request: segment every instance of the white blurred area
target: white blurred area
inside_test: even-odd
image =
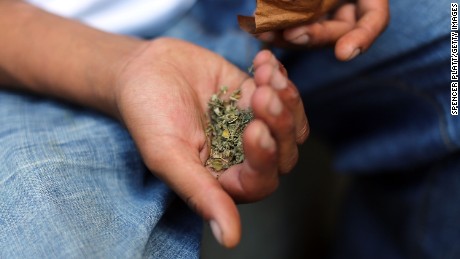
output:
[[[82,22],[99,29],[109,32],[131,35],[153,35],[157,32],[166,24],[187,11],[192,7],[196,0],[97,0],[28,0],[26,1],[48,11],[58,15],[82,21]]]

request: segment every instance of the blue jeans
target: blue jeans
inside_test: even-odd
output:
[[[335,61],[330,50],[298,53],[282,52],[292,77],[302,91],[313,131],[327,140],[336,152],[335,168],[356,177],[345,210],[341,234],[336,250],[340,258],[362,258],[435,257],[442,255],[459,255],[455,245],[460,239],[460,227],[455,221],[460,215],[456,207],[460,200],[459,164],[460,126],[459,120],[448,115],[448,57],[448,1],[425,0],[414,2],[393,0],[392,5],[392,22],[387,31],[368,52],[352,62],[344,64]],[[51,100],[16,93],[0,92],[0,99],[0,226],[0,257],[119,257],[198,258],[201,222],[166,186],[146,170],[126,130],[118,123],[97,113]],[[188,14],[163,31],[162,35],[186,39],[215,51],[244,69],[250,66],[253,57],[259,48],[259,43],[237,28],[235,14],[250,14],[255,6],[252,0],[202,0]]]
[[[0,258],[137,258],[141,257],[162,258],[198,258],[201,224],[201,220],[182,203],[167,186],[153,176],[145,167],[128,133],[115,121],[92,111],[37,97],[0,92],[0,198]]]
[[[450,1],[390,1],[392,18],[389,27],[370,50],[352,62],[342,63],[335,61],[331,50],[317,51],[304,54],[288,54],[289,70],[294,80],[302,90],[313,133],[321,137],[329,144],[335,155],[334,166],[336,170],[351,176],[351,184],[339,225],[339,234],[333,255],[338,258],[460,258],[460,151],[460,117],[450,115],[450,5]]]
[[[0,258],[45,258],[50,257],[65,258],[69,257],[86,258],[198,258],[202,227],[202,220],[187,208],[166,185],[152,175],[145,167],[128,133],[119,123],[95,112],[48,99],[10,92],[0,92]],[[218,4],[200,0],[188,14],[163,31],[163,35],[180,37],[220,52],[224,50],[233,50],[232,56],[226,56],[232,61],[246,67],[250,66],[254,54],[258,49],[258,42],[236,27],[236,13],[248,13],[255,7],[240,1],[223,1]],[[234,44],[236,38],[240,44],[251,45],[248,52]],[[203,19],[204,14],[212,16],[213,23]],[[220,12],[226,15],[212,15]]]

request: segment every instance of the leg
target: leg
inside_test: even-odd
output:
[[[450,27],[447,21],[450,16],[450,1],[425,0],[417,3],[398,1],[390,1],[392,19],[387,30],[369,51],[354,61],[346,63],[335,61],[332,51],[311,52],[292,61],[290,69],[291,75],[303,92],[313,132],[319,132],[334,146],[337,156],[335,167],[341,171],[366,172],[377,170],[406,168],[441,158],[460,148],[460,121],[450,115],[450,64],[449,47]]]
[[[161,36],[179,38],[194,43],[217,53],[244,70],[248,69],[252,64],[253,58],[260,49],[260,42],[239,28],[236,16],[238,14],[250,14],[255,8],[255,1],[240,0],[224,1],[200,0],[194,6],[190,12],[176,23],[162,33]]]
[[[460,156],[459,152],[432,164],[408,170],[369,176],[356,176],[351,186],[350,194],[347,200],[343,217],[339,225],[340,234],[335,252],[335,258],[458,258],[460,254],[458,243],[460,239],[460,228],[458,222],[460,211],[458,207],[460,199]]]
[[[96,113],[49,100],[0,91],[0,161],[0,195],[2,202],[0,209],[0,257],[10,258],[15,257],[38,258],[47,257],[114,257],[197,258],[201,229],[200,219],[186,208],[167,187],[146,170],[128,134],[117,122]]]
[[[352,182],[343,217],[335,256],[341,258],[457,258],[460,254],[457,244],[460,237],[460,229],[454,220],[460,216],[456,204],[460,203],[459,180],[460,119],[450,115],[450,1],[390,1],[392,19],[388,29],[370,50],[354,61],[346,63],[335,62],[332,51],[312,52],[292,61],[291,74],[304,93],[312,130],[329,142],[336,153],[335,168],[352,176]]]

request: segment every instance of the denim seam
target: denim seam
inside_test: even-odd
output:
[[[431,97],[430,95],[423,91],[401,80],[396,79],[394,82],[397,87],[410,93],[415,94],[413,95],[423,99],[433,107],[438,116],[439,128],[441,137],[445,146],[449,151],[453,151],[458,148],[452,140],[447,130],[447,120],[444,114],[442,107],[436,99]]]
[[[442,107],[436,99],[431,97],[429,94],[413,86],[399,78],[389,79],[385,81],[388,85],[392,87],[413,95],[413,96],[421,98],[431,105],[438,116],[439,124],[439,128],[441,137],[446,148],[450,151],[454,151],[458,149],[458,147],[452,140],[447,130],[447,120],[444,114]],[[346,87],[348,92],[352,89],[356,90],[363,87],[361,85],[371,85],[374,80],[369,77],[363,78],[357,83],[348,84]],[[365,82],[372,82],[368,84]]]

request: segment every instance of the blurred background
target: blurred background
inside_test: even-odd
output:
[[[331,168],[331,153],[323,143],[312,134],[300,150],[299,162],[291,174],[282,177],[278,190],[268,198],[258,203],[239,205],[240,212],[242,219],[242,239],[240,245],[230,250],[220,247],[213,237],[209,226],[205,225],[202,246],[201,259],[260,258],[268,259],[303,258],[327,258],[335,237],[336,224],[349,179],[343,175],[333,172]]]

